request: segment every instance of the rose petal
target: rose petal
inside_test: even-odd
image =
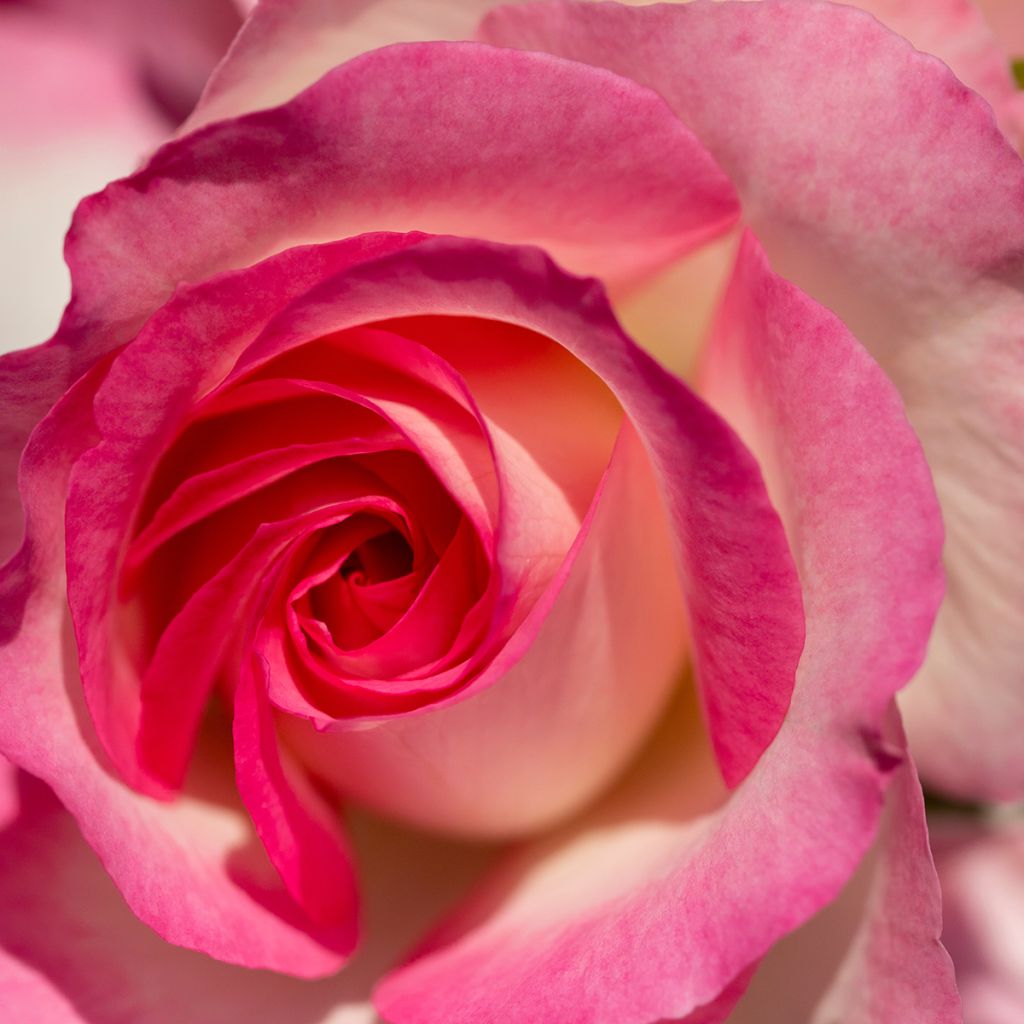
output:
[[[367,905],[367,943],[336,977],[313,981],[236,967],[164,942],[131,913],[67,812],[41,782],[23,775],[19,786],[22,810],[16,822],[0,834],[0,994],[7,1020],[29,1024],[213,1024],[249,1020],[275,1024],[382,1024],[370,1006],[368,994],[373,980],[474,877],[489,858],[489,851],[408,833],[373,822],[358,822],[356,832],[366,869],[363,879]]]
[[[887,795],[881,831],[874,848],[837,900],[804,926],[778,944],[762,962],[746,994],[728,1024],[762,1024],[767,1020],[809,1021],[813,1024],[845,1024],[926,1021],[938,1024],[961,1024],[962,1018],[949,957],[937,939],[943,922],[938,887],[929,852],[923,803],[911,760],[907,760],[897,769]],[[898,749],[906,747],[894,708],[889,736]]]
[[[400,1024],[431,1024],[454,1019],[507,1022],[509,1005],[528,1022],[606,1019],[627,1024],[684,1015],[710,1003],[781,937],[835,897],[868,846],[878,822],[886,780],[899,756],[883,742],[882,723],[894,693],[919,665],[941,594],[941,530],[926,464],[893,387],[837,319],[769,271],[755,243],[748,237],[716,331],[715,397],[756,417],[751,432],[785,513],[804,586],[808,636],[791,709],[773,743],[721,809],[696,737],[671,736],[667,761],[644,766],[631,791],[550,841],[529,848],[497,875],[431,940],[420,957],[384,980],[375,997],[383,1016]]]
[[[293,768],[290,772],[279,748],[272,712],[267,698],[265,673],[252,655],[242,669],[235,692],[233,730],[237,787],[269,856],[295,901],[313,921],[343,929],[342,952],[352,953],[357,939],[357,889],[351,854],[336,819],[336,810],[328,806]]]
[[[1024,503],[1024,346],[1024,271],[1024,166],[993,124],[991,111],[938,61],[920,54],[864,13],[839,5],[766,0],[762,3],[681,5],[631,9],[594,4],[506,8],[490,16],[484,33],[489,40],[551,52],[615,70],[657,90],[697,133],[735,182],[744,202],[744,212],[779,272],[839,314],[899,387],[935,477],[947,529],[946,564],[950,584],[925,667],[901,704],[922,777],[954,793],[1003,799],[1024,795],[1024,760],[1016,754],[1017,737],[1024,729],[1024,621],[1024,576],[1017,570]]]
[[[732,188],[701,148],[655,96],[627,81],[543,56],[501,51],[475,44],[413,44],[374,52],[341,66],[283,107],[208,127],[163,147],[144,170],[79,205],[66,254],[73,273],[74,298],[63,323],[60,339],[73,347],[79,367],[127,339],[181,281],[199,281],[219,271],[252,263],[290,245],[341,238],[370,230],[419,228],[498,240],[544,243],[561,262],[622,282],[674,258],[727,226],[736,210]]]

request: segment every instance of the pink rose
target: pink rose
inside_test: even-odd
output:
[[[960,1021],[918,782],[893,697],[916,674],[904,705],[916,757],[934,786],[975,798],[1016,799],[1024,788],[1018,744],[1021,582],[1013,558],[1021,511],[1020,265],[1024,168],[985,104],[946,68],[858,10],[795,0],[657,7],[548,3],[492,11],[469,44],[414,41],[469,35],[489,4],[422,3],[423,22],[395,21],[396,6],[263,1],[250,17],[181,134],[134,174],[81,203],[66,242],[74,294],[53,341],[0,362],[5,418],[0,646],[0,821],[6,821],[1,990],[15,1020],[374,1020],[396,1023],[766,1021],[781,1009],[771,981],[784,978],[788,1018],[883,1024]],[[988,98],[1012,137],[1020,107],[996,44],[972,9],[952,2],[927,24],[911,3],[862,4],[938,53]],[[684,365],[711,274],[716,302],[692,390],[628,337],[613,309],[675,367]],[[817,954],[794,983],[786,961],[810,935]]]

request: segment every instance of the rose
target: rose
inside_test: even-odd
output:
[[[813,429],[806,418],[797,418],[791,406],[781,399],[773,399],[745,406],[757,411],[763,422],[771,422],[774,415],[778,415],[785,440],[772,460],[776,473],[774,479],[782,482],[781,493],[788,493],[801,513],[798,530],[794,528],[795,544],[804,574],[805,596],[812,599],[808,603],[808,627],[812,645],[808,650],[822,652],[822,647],[815,648],[815,625],[819,631],[816,642],[820,644],[825,634],[821,632],[825,616],[821,615],[821,581],[825,574],[824,570],[829,570],[830,598],[826,610],[834,612],[838,595],[843,594],[843,587],[837,584],[865,586],[861,577],[851,570],[857,563],[820,561],[825,537],[841,534],[848,545],[852,535],[863,542],[864,532],[860,516],[865,511],[862,505],[854,506],[849,489],[845,491],[837,485],[835,475],[820,472],[829,466],[812,460],[802,463],[794,457],[794,453],[806,453],[806,448],[800,445],[801,436],[807,444],[807,431]],[[898,465],[903,469],[914,464],[914,445],[908,443],[899,419],[877,372],[863,358],[834,321],[822,315],[821,311],[801,298],[798,294],[781,286],[759,263],[752,243],[748,243],[744,255],[747,263],[745,283],[756,285],[750,291],[765,303],[766,321],[770,324],[781,315],[780,309],[789,315],[785,320],[792,332],[791,336],[801,337],[801,332],[795,329],[795,325],[813,324],[818,337],[839,338],[835,343],[845,360],[839,364],[845,367],[847,378],[854,377],[862,389],[873,395],[881,404],[881,409],[873,409],[881,421],[872,425],[888,443],[889,450],[883,454],[892,461],[882,463],[888,466]],[[799,758],[808,752],[801,749],[801,741],[807,739],[807,735],[800,732],[800,717],[813,713],[816,727],[831,739],[848,734],[843,731],[843,723],[837,722],[828,708],[818,705],[797,704],[788,724],[766,757],[761,760],[750,779],[733,797],[726,810],[714,819],[720,835],[735,827],[756,800],[758,793],[758,784],[764,785],[766,781],[779,782],[770,775],[770,768],[781,771],[787,760],[794,769],[799,765]],[[772,385],[783,382],[802,386],[809,390],[803,393],[821,397],[823,388],[836,383],[831,374],[816,376],[811,371],[814,367],[800,362],[800,349],[781,351],[774,347],[780,345],[780,339],[769,331],[764,343],[768,351],[778,353],[779,367],[771,365],[759,369],[755,366],[751,368],[751,374],[759,383],[759,387],[773,394]],[[744,350],[745,325],[756,335],[759,327],[758,321],[749,324],[749,307],[745,301],[743,288],[738,285],[733,290],[728,316],[724,322],[729,328],[734,340],[732,349],[719,349],[719,359],[728,357],[741,362],[747,357],[756,362],[757,348],[752,354]],[[658,860],[667,855],[666,851],[678,848],[678,844],[686,835],[685,829],[665,830],[674,833],[661,836],[645,835],[642,830],[634,834],[620,828],[614,838],[619,842],[628,843],[635,862],[637,853]],[[830,771],[827,781],[835,782],[844,778],[844,767],[850,770],[845,777],[848,785],[855,789],[854,780],[859,780],[868,790],[877,789],[877,776],[863,774],[864,758],[852,759],[847,766],[838,766],[828,758],[816,755],[810,761],[818,767]],[[825,407],[832,413],[829,425],[840,437],[844,437],[843,428],[854,432],[865,429],[855,416],[857,410],[851,406],[849,393],[839,388],[839,393],[826,392],[833,401]],[[456,967],[459,955],[473,957],[475,941],[477,951],[481,940],[481,929],[477,929],[460,942],[416,967],[411,968],[411,972],[451,969],[453,951]],[[508,933],[502,935],[502,927],[524,927],[527,920],[518,915],[524,914],[524,903],[511,900],[505,904],[504,921],[499,917],[495,932],[502,941],[510,962],[500,966],[513,972],[519,963],[512,958],[517,952]],[[842,848],[838,858],[841,863],[828,865],[835,878],[845,871],[844,862],[852,864],[859,848],[857,835],[864,836],[870,832],[870,824],[863,821],[853,822],[854,827],[843,833],[841,841],[836,844]],[[907,521],[894,524],[886,522],[885,516],[878,514],[876,519],[872,519],[872,526],[888,527],[895,532],[873,538],[878,547],[872,550],[890,554],[897,547],[895,538],[910,525],[919,526],[912,514],[907,516]],[[929,538],[917,537],[917,541],[925,540],[919,549],[921,559],[917,566],[920,575],[916,579],[917,586],[913,588],[920,596],[921,603],[918,607],[923,619],[927,619],[928,589],[928,560]],[[864,453],[862,448],[852,446],[843,450],[841,454],[847,457],[853,467],[864,466],[865,476],[847,482],[851,489],[865,480],[871,480],[879,465],[867,457],[874,453]],[[575,952],[582,957],[595,948],[592,943],[593,932],[587,936],[587,929],[594,927],[591,914],[579,906],[572,910],[579,924],[581,944]],[[635,985],[624,990],[609,984],[602,987],[597,997],[608,1000],[629,999],[630,1013],[637,1009],[637,993],[644,987]],[[879,695],[873,695],[873,701],[881,707],[884,701],[879,704],[878,698],[887,686],[898,685],[900,672],[906,672],[899,659],[905,657],[913,661],[912,644],[900,646],[889,666],[894,664],[893,677],[880,686]],[[428,986],[419,992],[420,1001],[425,998],[423,991],[434,1001],[449,998],[472,998],[475,993],[465,988],[452,994],[441,989]],[[844,705],[847,712],[858,718],[857,727],[862,730],[866,720],[870,735],[871,721],[878,722],[877,713],[869,710],[854,711],[855,700],[836,702]],[[896,571],[893,579],[885,581],[891,589],[890,594],[900,593],[903,600],[903,611],[907,612],[906,599],[911,587],[903,588],[897,584],[907,583],[907,578]],[[624,929],[637,922],[637,914],[648,915],[650,908],[633,904],[632,914],[622,913],[616,916]],[[902,481],[912,501],[921,502],[920,476]],[[791,820],[788,816],[799,817],[800,803],[796,793],[784,790],[788,804],[787,825]],[[681,884],[688,876],[692,885],[700,876],[700,859],[696,858],[696,869],[675,875],[672,880],[674,884]],[[550,874],[545,877],[541,866],[539,878],[533,878],[539,893],[532,898],[544,900],[544,886],[552,883]],[[734,962],[744,956],[744,940],[731,936],[734,941],[729,953]],[[662,969],[652,970],[650,980],[670,989],[671,979],[667,978]],[[715,876],[720,884],[725,883],[725,891],[735,893],[746,890],[730,888],[728,871],[718,871]],[[793,851],[788,851],[788,866],[806,869],[808,860],[793,857]],[[814,513],[828,511],[828,528],[836,532],[831,534],[816,532],[825,530]],[[705,857],[715,857],[716,846],[710,840],[699,846]],[[581,863],[590,865],[590,870],[601,874],[600,858],[585,858]],[[778,925],[778,921],[772,921],[769,913],[760,917],[761,924],[768,930]],[[392,999],[396,990],[401,1000],[402,975],[398,975],[391,985]],[[581,886],[580,899],[591,898],[596,885]],[[548,861],[549,869],[552,862],[557,866],[560,860],[574,852],[570,842],[568,850]],[[655,993],[654,998],[665,1000],[679,999],[670,990]],[[913,825],[912,805],[905,816],[896,816],[896,821]],[[634,801],[625,801],[632,817],[637,817],[639,809]],[[764,879],[759,879],[758,898],[763,901],[766,897]],[[742,381],[743,377],[722,377],[720,372],[716,379],[726,383]],[[796,418],[802,429],[793,433],[785,433]],[[927,953],[928,937],[927,932],[928,922],[924,922],[925,928],[921,943]],[[900,567],[905,573],[908,568],[913,569],[913,555]],[[890,843],[889,854],[902,852],[899,843]],[[684,947],[687,937],[685,930],[677,936],[680,947]],[[761,867],[771,868],[774,862],[769,853]],[[821,814],[821,804],[827,805],[829,801],[823,798],[814,809],[816,814]],[[502,985],[495,985],[495,998],[502,997]],[[831,651],[833,657],[850,655],[848,651]],[[863,609],[862,592],[853,607]],[[719,344],[726,345],[727,335],[723,328]],[[926,502],[918,505],[927,522]],[[787,833],[790,839],[800,835],[799,828]],[[850,513],[850,508],[843,505],[851,506],[857,514],[845,519],[844,513]],[[794,375],[796,379],[774,376],[775,373]],[[403,1012],[412,1014],[416,1009],[407,1005]],[[814,659],[807,656],[804,665],[814,664]],[[865,819],[871,820],[870,809],[862,814]],[[803,898],[812,900],[820,898],[821,893]],[[855,679],[858,673],[850,666],[846,665]],[[853,551],[862,555],[867,549],[862,547]],[[908,955],[914,951],[912,941],[906,951]],[[408,986],[410,977],[408,971],[403,982]],[[868,501],[866,510],[870,513],[874,506]],[[898,786],[893,792],[901,795],[903,788]],[[799,396],[794,387],[790,400]],[[762,901],[758,909],[764,911],[767,907]],[[805,685],[802,693],[814,692]],[[917,932],[908,936],[911,940],[918,938]],[[813,584],[816,574],[819,582],[817,588]],[[813,753],[820,755],[823,751],[812,748]],[[708,985],[707,977],[697,982]],[[564,892],[564,884],[558,887],[558,893]],[[581,994],[578,989],[572,995],[578,998]],[[754,946],[764,938],[754,938]],[[490,938],[483,930],[482,940]],[[678,1009],[678,1003],[674,1003],[672,1013]],[[831,500],[823,503],[822,494]],[[808,521],[812,524],[813,530],[805,526]],[[532,1019],[527,1008],[526,1019]],[[735,986],[728,994],[735,995]],[[723,998],[719,1007],[729,1000]],[[797,916],[806,911],[798,909]],[[52,350],[47,358],[54,358]],[[504,977],[506,987],[510,979]],[[878,651],[871,651],[871,655],[876,656]],[[835,637],[829,637],[829,641],[835,642]],[[905,941],[908,937],[905,932],[902,937]],[[717,853],[721,854],[723,848],[719,847]],[[527,899],[525,907],[531,909]],[[783,742],[795,739],[796,743]],[[879,668],[876,660],[873,668]],[[829,884],[826,879],[824,889]]]

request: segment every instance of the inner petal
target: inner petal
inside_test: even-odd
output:
[[[352,587],[362,589],[407,576],[413,569],[413,552],[406,538],[397,530],[392,528],[363,542],[348,557],[339,569],[340,577]]]
[[[354,648],[368,644],[389,630],[411,605],[422,582],[423,568],[436,562],[432,551],[423,542],[409,535],[407,526],[373,514],[363,514],[340,526],[320,544],[307,569],[310,574],[293,592],[291,600],[296,622],[309,637],[323,644]]]

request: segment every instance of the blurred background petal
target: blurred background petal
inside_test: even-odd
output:
[[[0,221],[5,227],[0,254],[0,352],[42,342],[55,328],[68,295],[68,276],[62,260],[62,240],[77,200],[128,173],[190,112],[206,79],[234,35],[242,17],[232,0],[25,0],[0,2],[0,138]]]

